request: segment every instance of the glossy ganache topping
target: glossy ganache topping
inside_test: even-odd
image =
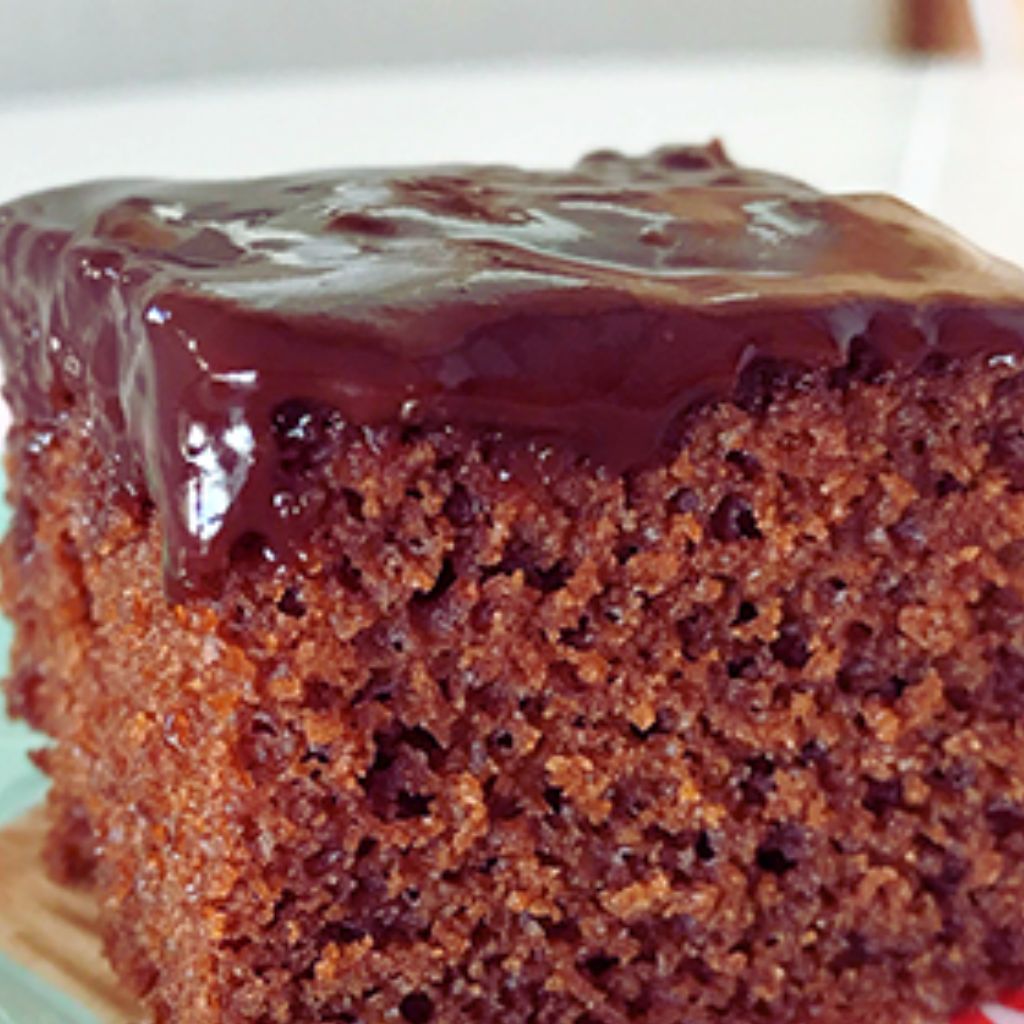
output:
[[[476,426],[536,445],[564,445],[614,473],[656,458],[679,415],[699,403],[731,397],[758,368],[842,366],[859,340],[889,365],[911,365],[931,354],[1018,353],[1024,346],[1024,274],[977,251],[945,228],[893,198],[875,195],[828,196],[786,177],[737,167],[717,144],[664,148],[640,159],[596,152],[565,172],[533,172],[498,166],[351,170],[247,181],[111,181],[49,191],[0,207],[0,340],[7,369],[6,392],[16,418],[44,434],[71,405],[82,406],[119,482],[151,498],[162,520],[168,588],[179,599],[219,578],[238,539],[257,534],[283,559],[307,527],[276,499],[274,430],[300,428],[304,409],[328,408],[348,424],[369,427],[390,423]]]

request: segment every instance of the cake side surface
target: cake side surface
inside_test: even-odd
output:
[[[867,345],[886,366],[912,366],[932,354],[963,357],[983,345],[992,356],[1019,352],[1024,330],[1024,274],[981,253],[940,225],[888,196],[829,196],[785,177],[735,166],[718,145],[668,148],[641,159],[598,153],[563,173],[465,166],[336,172],[250,182],[111,182],[31,196],[0,210],[0,293],[11,404],[48,430],[60,408],[58,392],[85,394],[119,480],[154,499],[166,528],[168,583],[179,596],[220,579],[233,543],[256,531],[280,557],[291,557],[311,527],[302,510],[275,505],[273,419],[282,404],[295,397],[330,404],[352,423],[471,424],[568,445],[615,472],[653,460],[673,442],[676,422],[697,404],[729,397],[764,375],[846,364],[851,346]]]

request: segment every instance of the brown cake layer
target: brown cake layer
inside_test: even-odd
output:
[[[728,171],[719,151],[672,150],[703,168],[606,158],[563,176],[465,170],[440,248],[413,232],[423,207],[406,207],[385,246],[306,274],[282,257],[206,270],[118,242],[119,284],[96,287],[95,312],[48,343],[36,309],[78,310],[75,246],[95,244],[94,214],[122,185],[21,201],[7,220],[1,332],[16,419],[7,456],[14,522],[2,551],[3,603],[17,626],[9,707],[56,740],[41,760],[54,779],[52,863],[63,876],[94,880],[113,962],[160,1024],[564,1024],[940,1024],[955,1011],[1024,981],[1024,370],[1015,277],[892,200],[831,199],[771,176]],[[524,264],[503,279],[481,239],[480,189],[509,180],[537,199],[530,216],[567,246],[569,217],[552,227],[551,184],[591,248],[558,257],[583,269],[569,307],[523,307],[541,294]],[[609,265],[626,247],[614,219],[674,205],[702,212],[679,256],[688,272]],[[191,332],[152,334],[135,318],[149,283],[213,313]],[[765,224],[748,189],[814,205],[818,236],[785,230],[743,263]],[[586,227],[568,189],[587,183],[632,197]],[[191,436],[217,422],[240,487],[203,492],[224,465]],[[224,512],[209,542],[181,527],[196,489]],[[376,172],[346,179],[365,207],[405,178]],[[733,270],[695,271],[721,223]],[[245,196],[201,213],[231,238],[232,210],[256,223]],[[605,286],[640,298],[629,315],[605,316]],[[59,208],[85,226],[42,243]],[[170,197],[188,186],[146,186],[166,220]],[[373,344],[348,332],[362,314],[379,329]],[[476,338],[490,361],[462,362]],[[415,405],[364,407],[367,394]],[[437,276],[420,290],[400,268]],[[126,380],[162,388],[140,399]],[[199,369],[179,374],[184,351]]]

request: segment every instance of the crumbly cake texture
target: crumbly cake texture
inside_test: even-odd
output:
[[[569,465],[509,469],[485,443],[451,432],[364,437],[317,420],[283,447],[301,463],[327,455],[307,484],[336,511],[313,540],[319,564],[282,575],[250,564],[233,575],[219,605],[169,606],[161,586],[159,528],[151,516],[99,508],[95,452],[80,419],[42,453],[16,430],[11,465],[17,519],[4,551],[5,604],[19,625],[11,707],[58,741],[42,762],[55,779],[55,852],[76,875],[95,857],[111,957],[159,1021],[645,1021],[930,1021],[1024,979],[1024,767],[1020,754],[1024,685],[1024,461],[1020,440],[1024,377],[993,369],[842,387],[817,386],[757,414],[727,404],[698,416],[677,459],[625,481]]]
[[[757,359],[738,366],[726,395],[682,408],[643,464],[613,467],[561,436],[544,443],[462,418],[355,423],[334,404],[299,393],[275,403],[259,437],[278,492],[307,512],[301,548],[285,558],[254,528],[234,538],[215,584],[169,599],[168,523],[151,491],[114,459],[88,386],[52,387],[48,416],[7,381],[17,416],[7,449],[14,522],[2,549],[3,601],[17,628],[8,706],[55,741],[38,759],[53,779],[51,863],[60,876],[96,886],[112,962],[159,1024],[521,1023],[933,1024],[1024,979],[1024,432],[1024,371],[1004,312],[923,344],[924,313],[909,302],[905,311],[817,360]],[[3,338],[9,372],[35,337],[8,301]]]

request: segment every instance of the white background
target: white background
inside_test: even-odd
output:
[[[43,89],[76,89],[202,76],[213,73],[269,75],[285,70],[332,70],[530,56],[619,54],[673,56],[714,53],[816,50],[881,52],[891,36],[891,16],[896,0],[0,0],[0,95]]]

